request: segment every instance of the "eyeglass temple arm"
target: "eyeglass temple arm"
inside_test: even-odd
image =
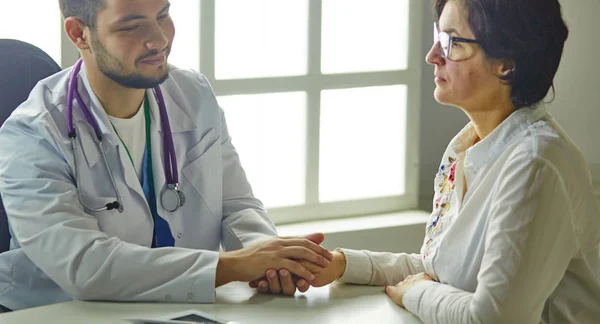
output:
[[[469,39],[457,37],[451,37],[452,41],[455,42],[473,43],[479,43],[479,41],[473,39]]]

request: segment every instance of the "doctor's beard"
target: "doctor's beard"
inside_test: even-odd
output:
[[[98,40],[96,36],[92,35],[91,47],[96,57],[96,64],[101,72],[108,78],[126,88],[141,89],[146,89],[153,88],[163,83],[169,77],[169,71],[168,64],[163,74],[160,78],[154,78],[146,77],[138,73],[130,73],[126,74],[122,73],[125,69],[119,60],[108,52],[102,43]],[[147,54],[141,57],[136,60],[136,65],[144,59],[160,54],[156,51]],[[170,47],[166,51],[168,56],[170,51]]]

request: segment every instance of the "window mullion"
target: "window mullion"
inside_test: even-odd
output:
[[[408,88],[407,95],[406,137],[405,168],[405,181],[406,195],[410,200],[410,204],[418,206],[419,184],[419,142],[420,126],[418,122],[420,113],[421,107],[421,97],[422,73],[415,73],[411,78],[411,82],[406,82]],[[426,33],[416,32],[409,33],[408,54],[408,66],[412,69],[421,68],[423,64],[423,58],[424,54],[422,49],[424,44],[423,35]],[[424,10],[427,10],[427,6],[420,1],[411,0],[409,3],[409,26],[423,26]]]
[[[319,166],[320,154],[319,150],[320,146],[320,110],[321,102],[320,98],[321,88],[321,84],[317,82],[309,82],[307,85],[307,138],[306,201],[307,205],[319,203]],[[313,77],[321,75],[321,38],[322,0],[309,0],[308,46],[308,75]]]
[[[215,80],[215,50],[216,44],[215,40],[216,24],[216,5],[215,0],[202,0],[200,7],[200,24],[201,28],[200,33],[200,70],[212,84]]]

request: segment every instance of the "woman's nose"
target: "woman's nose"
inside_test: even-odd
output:
[[[426,61],[428,64],[435,65],[442,65],[444,62],[444,58],[442,57],[439,42],[434,42],[434,43],[426,56]]]

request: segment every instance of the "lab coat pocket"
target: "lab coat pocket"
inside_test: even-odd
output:
[[[82,190],[80,194],[82,203],[83,201],[83,206],[86,212],[93,214],[95,212],[91,209],[98,209],[103,207],[107,204],[116,201],[116,197],[103,197],[98,195],[94,195]]]
[[[216,144],[219,139],[218,133],[216,132],[214,128],[209,129],[202,137],[199,142],[192,147],[186,154],[188,160],[193,161],[199,158]]]
[[[188,157],[193,156],[198,152],[203,153],[182,169],[183,174],[195,192],[185,192],[185,184],[181,185],[186,196],[186,200],[191,199],[195,199],[193,195],[198,195],[205,203],[212,214],[220,218],[222,211],[222,165],[221,148],[218,139],[214,141],[208,146],[201,146],[203,141],[190,150],[187,154]]]
[[[149,246],[152,235],[152,222],[140,205],[136,204],[126,196],[123,197],[125,202],[123,214],[116,210],[108,210],[96,211],[92,210],[104,207],[108,204],[117,201],[116,197],[95,195],[89,192],[81,191],[81,199],[85,205],[84,209],[87,215],[96,218],[98,229],[110,237],[117,237],[126,242],[140,245]],[[134,231],[130,230],[133,228],[137,229]]]

